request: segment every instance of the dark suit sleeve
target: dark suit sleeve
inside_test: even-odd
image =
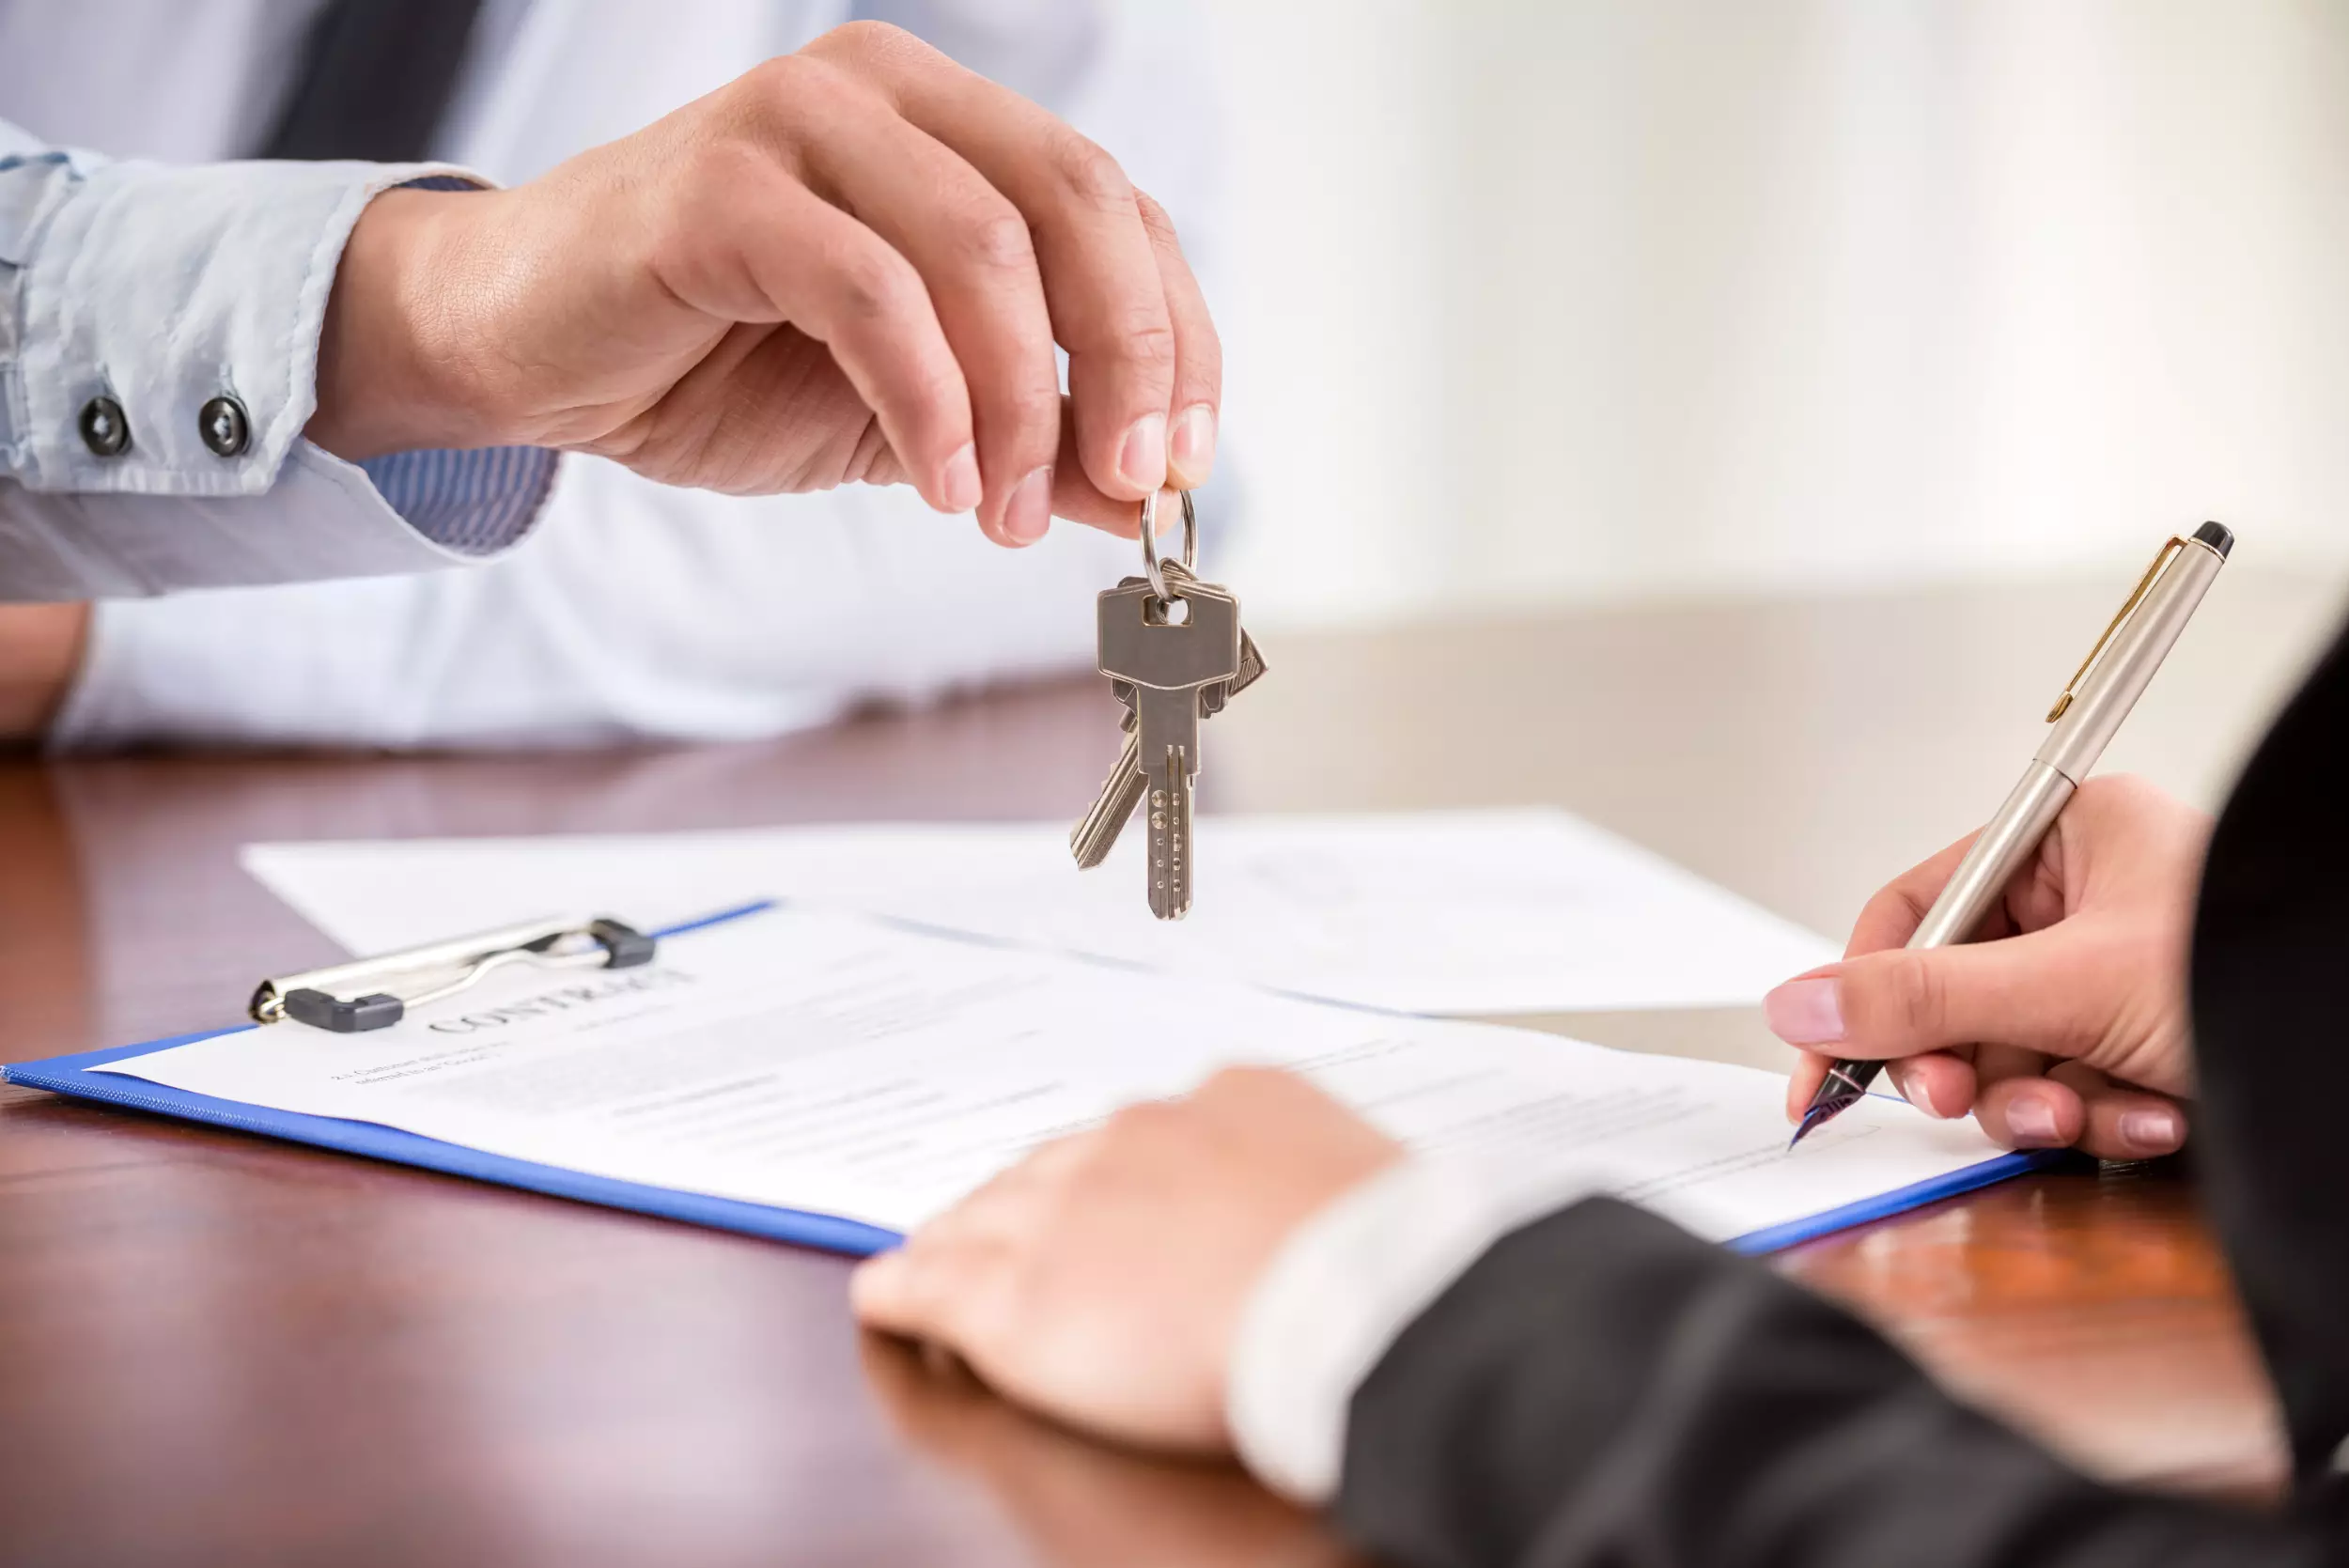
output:
[[[1413,1568],[1697,1568],[1712,1564],[1828,1568],[2313,1563],[2344,1560],[2341,1465],[2349,1424],[2349,637],[2331,651],[2259,750],[2216,831],[2198,911],[2191,982],[2202,1099],[2195,1131],[2213,1210],[2286,1409],[2298,1482],[2291,1513],[2263,1517],[2099,1485],[1942,1393],[1898,1352],[1854,1319],[1754,1265],[1701,1244],[1657,1219],[1610,1202],[1582,1203],[1501,1240],[1398,1339],[1354,1396],[1336,1514],[1343,1529],[1380,1559]]]
[[[1397,1339],[1352,1400],[1336,1519],[1345,1535],[1381,1561],[1414,1568],[1965,1568],[2031,1564],[2082,1568],[2333,1562],[2319,1524],[2131,1493],[2091,1482],[2023,1438],[1950,1399],[1871,1328],[1757,1264],[1700,1242],[1664,1221],[1613,1201],[1593,1200],[1549,1217],[1501,1240]]]
[[[2214,834],[2197,915],[2191,977],[2200,1089],[2195,1129],[2211,1209],[2286,1410],[2301,1498],[2310,1507],[2342,1508],[2337,1455],[2349,1433],[2349,635],[2335,644],[2261,745],[2235,789]]]

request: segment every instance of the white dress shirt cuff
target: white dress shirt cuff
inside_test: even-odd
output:
[[[1245,1306],[1233,1350],[1226,1389],[1227,1421],[1238,1456],[1264,1483],[1301,1504],[1321,1505],[1335,1496],[1341,1473],[1348,1406],[1356,1389],[1404,1329],[1499,1238],[1531,1219],[1598,1191],[1598,1184],[1567,1177],[1531,1188],[1462,1161],[1418,1157],[1400,1162],[1338,1199],[1292,1234],[1257,1283]]]
[[[556,455],[524,450],[407,455],[360,470],[305,443],[301,435],[315,410],[317,358],[326,306],[350,231],[374,195],[397,185],[480,186],[478,178],[442,164],[251,163],[174,167],[47,149],[0,159],[0,598],[64,598],[424,569],[480,556],[525,533],[551,484]],[[217,398],[232,399],[244,426],[240,440],[209,439],[198,413]],[[106,436],[127,431],[127,442],[92,439],[92,417]]]
[[[346,163],[232,163],[181,167],[50,152],[5,170],[7,221],[0,221],[0,272],[22,339],[0,356],[7,376],[4,471],[31,491],[249,497],[268,492],[315,410],[317,356],[322,321],[347,239],[369,200],[387,188],[427,180],[480,181],[448,165]],[[205,442],[198,410],[220,396],[234,396],[244,409],[250,432],[241,453],[224,458]],[[93,452],[81,427],[85,410],[97,397],[112,397],[126,417],[130,445],[113,457]]]

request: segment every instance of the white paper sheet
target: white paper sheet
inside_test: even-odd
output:
[[[1197,903],[1182,923],[1155,922],[1143,903],[1141,833],[1128,832],[1106,865],[1081,874],[1067,856],[1066,825],[861,825],[655,835],[257,845],[245,850],[247,869],[352,952],[384,951],[549,914],[597,912],[654,925],[760,896],[869,913],[1020,943],[1400,1011],[1440,1014],[1591,1011],[1750,1004],[1781,980],[1838,955],[1833,943],[1561,811],[1517,811],[1338,816],[1274,815],[1204,818],[1195,835]]]
[[[1968,1123],[1935,1123],[1897,1101],[1868,1099],[1789,1155],[1780,1078],[1750,1068],[1613,1051],[1542,1033],[1329,1006],[1215,982],[1149,975],[1066,956],[933,937],[858,917],[779,909],[679,935],[645,969],[557,975],[514,969],[375,1034],[334,1035],[293,1024],[245,1032],[126,1060],[107,1071],[283,1110],[368,1121],[502,1155],[611,1177],[909,1228],[942,1208],[1041,1141],[1090,1125],[1121,1103],[1184,1091],[1224,1062],[1294,1064],[1416,1148],[1476,1160],[1508,1180],[1548,1183],[1571,1175],[1631,1197],[1710,1237],[1727,1240],[1994,1159],[1999,1152]]]

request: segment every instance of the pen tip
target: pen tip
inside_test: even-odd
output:
[[[1831,1119],[1848,1104],[1848,1100],[1816,1103],[1807,1109],[1790,1140],[1788,1146],[1789,1153],[1819,1126]]]

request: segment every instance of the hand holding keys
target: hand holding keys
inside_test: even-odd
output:
[[[1127,708],[1128,741],[1096,804],[1071,834],[1071,848],[1081,869],[1101,863],[1136,805],[1145,800],[1149,824],[1148,891],[1151,911],[1160,919],[1180,919],[1191,903],[1191,789],[1199,768],[1201,722],[1265,672],[1261,656],[1239,625],[1237,599],[1226,588],[1198,581],[1190,569],[1196,559],[1197,527],[1192,502],[1184,494],[1184,564],[1159,562],[1155,546],[1155,499],[1144,504],[1142,536],[1146,576],[1130,578],[1098,596],[1097,664]]]

